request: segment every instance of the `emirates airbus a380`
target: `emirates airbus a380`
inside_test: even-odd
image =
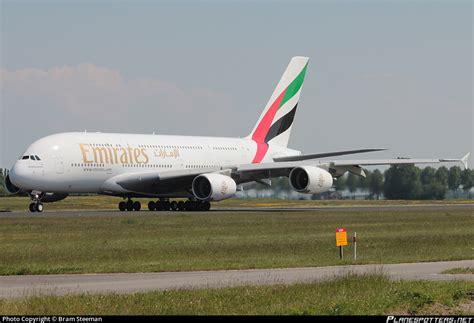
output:
[[[5,181],[8,191],[12,193],[27,192],[32,201],[29,207],[32,212],[43,210],[43,202],[54,202],[65,198],[71,193],[93,193],[123,197],[118,206],[121,211],[140,211],[140,202],[131,200],[138,197],[153,199],[148,204],[149,210],[210,210],[210,201],[219,201],[232,197],[242,184],[252,182],[269,184],[272,177],[288,176],[291,188],[298,192],[311,194],[328,191],[335,180],[347,171],[360,176],[365,176],[362,166],[369,165],[412,164],[450,162],[462,162],[466,167],[468,155],[461,159],[399,159],[377,160],[330,160],[321,158],[381,150],[377,149],[363,149],[305,155],[287,147],[308,63],[308,57],[293,57],[251,133],[246,138],[235,138],[98,133],[61,133],[42,138],[32,144],[14,165]],[[187,201],[171,201],[172,198],[187,198]]]

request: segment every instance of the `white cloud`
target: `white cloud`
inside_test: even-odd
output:
[[[225,134],[226,124],[215,120],[224,120],[231,115],[233,103],[229,95],[208,89],[200,88],[185,89],[173,83],[151,78],[125,79],[119,71],[86,63],[75,66],[53,67],[49,69],[30,68],[15,70],[0,69],[2,122],[1,133],[4,143],[2,151],[6,156],[16,156],[32,142],[42,136],[65,131],[80,131],[84,130],[110,132],[147,133],[154,131],[158,133],[189,134],[197,133],[207,135]],[[14,134],[16,145],[12,144],[10,139]]]
[[[124,79],[118,71],[87,63],[74,66],[53,67],[47,70],[31,68],[12,71],[1,69],[2,91],[8,95],[32,98],[36,101],[45,101],[52,105],[51,109],[63,111],[78,117],[86,116],[99,111],[106,113],[112,112],[117,116],[126,114],[140,106],[148,106],[154,103],[161,111],[170,110],[177,112],[189,112],[195,110],[196,106],[204,100],[208,103],[213,100],[229,104],[229,99],[226,95],[207,89],[195,89],[185,90],[172,83],[154,79],[146,78],[133,79],[129,80]]]

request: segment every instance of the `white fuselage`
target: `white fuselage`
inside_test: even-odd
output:
[[[42,138],[31,145],[15,164],[10,173],[13,184],[25,190],[36,190],[46,192],[69,193],[101,193],[103,184],[109,179],[122,174],[160,172],[179,170],[219,167],[252,163],[257,147],[256,143],[250,139],[209,137],[152,135],[100,133],[87,133],[62,133]],[[299,152],[284,147],[270,146],[262,162],[273,162],[273,157],[298,154]],[[40,160],[32,159],[21,159],[25,156],[38,156]]]

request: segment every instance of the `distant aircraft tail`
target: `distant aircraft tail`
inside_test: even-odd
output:
[[[268,145],[271,144],[287,147],[295,114],[297,107],[309,59],[308,57],[293,57],[281,78],[271,97],[261,115],[252,132],[248,137],[257,143],[257,152],[252,163],[259,163],[264,157],[268,149]]]

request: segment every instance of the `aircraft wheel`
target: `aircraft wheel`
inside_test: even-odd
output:
[[[133,204],[133,210],[136,211],[140,211],[141,207],[141,203],[139,201],[135,201]]]
[[[155,202],[154,201],[150,201],[148,204],[148,209],[151,211],[153,211],[157,209],[157,206]]]
[[[209,211],[211,207],[211,205],[209,201],[207,201],[203,203],[202,206],[203,211]]]
[[[177,209],[180,211],[184,211],[185,209],[185,203],[183,201],[179,201],[177,204]]]
[[[165,211],[170,211],[171,207],[171,205],[169,201],[166,201],[162,202],[162,210]]]
[[[35,206],[37,212],[42,212],[44,208],[42,203],[37,203]]]
[[[176,201],[172,201],[170,207],[171,205],[171,210],[174,211],[176,211],[178,208],[178,203]]]
[[[163,202],[159,201],[158,201],[156,202],[155,203],[155,209],[158,211],[162,211],[164,210],[164,206]]]
[[[191,210],[194,211],[198,211],[200,210],[201,202],[199,201],[192,201],[191,204]]]
[[[128,201],[126,204],[126,210],[129,211],[133,211],[133,203],[132,201]]]
[[[29,207],[30,212],[36,212],[36,207],[35,203],[31,203],[30,202]]]
[[[184,202],[184,210],[187,211],[192,211],[193,209],[193,203],[191,201],[188,201]]]
[[[202,202],[200,201],[194,201],[193,204],[193,211],[202,211]]]
[[[126,203],[123,201],[119,203],[119,210],[121,211],[125,211],[126,209]]]

